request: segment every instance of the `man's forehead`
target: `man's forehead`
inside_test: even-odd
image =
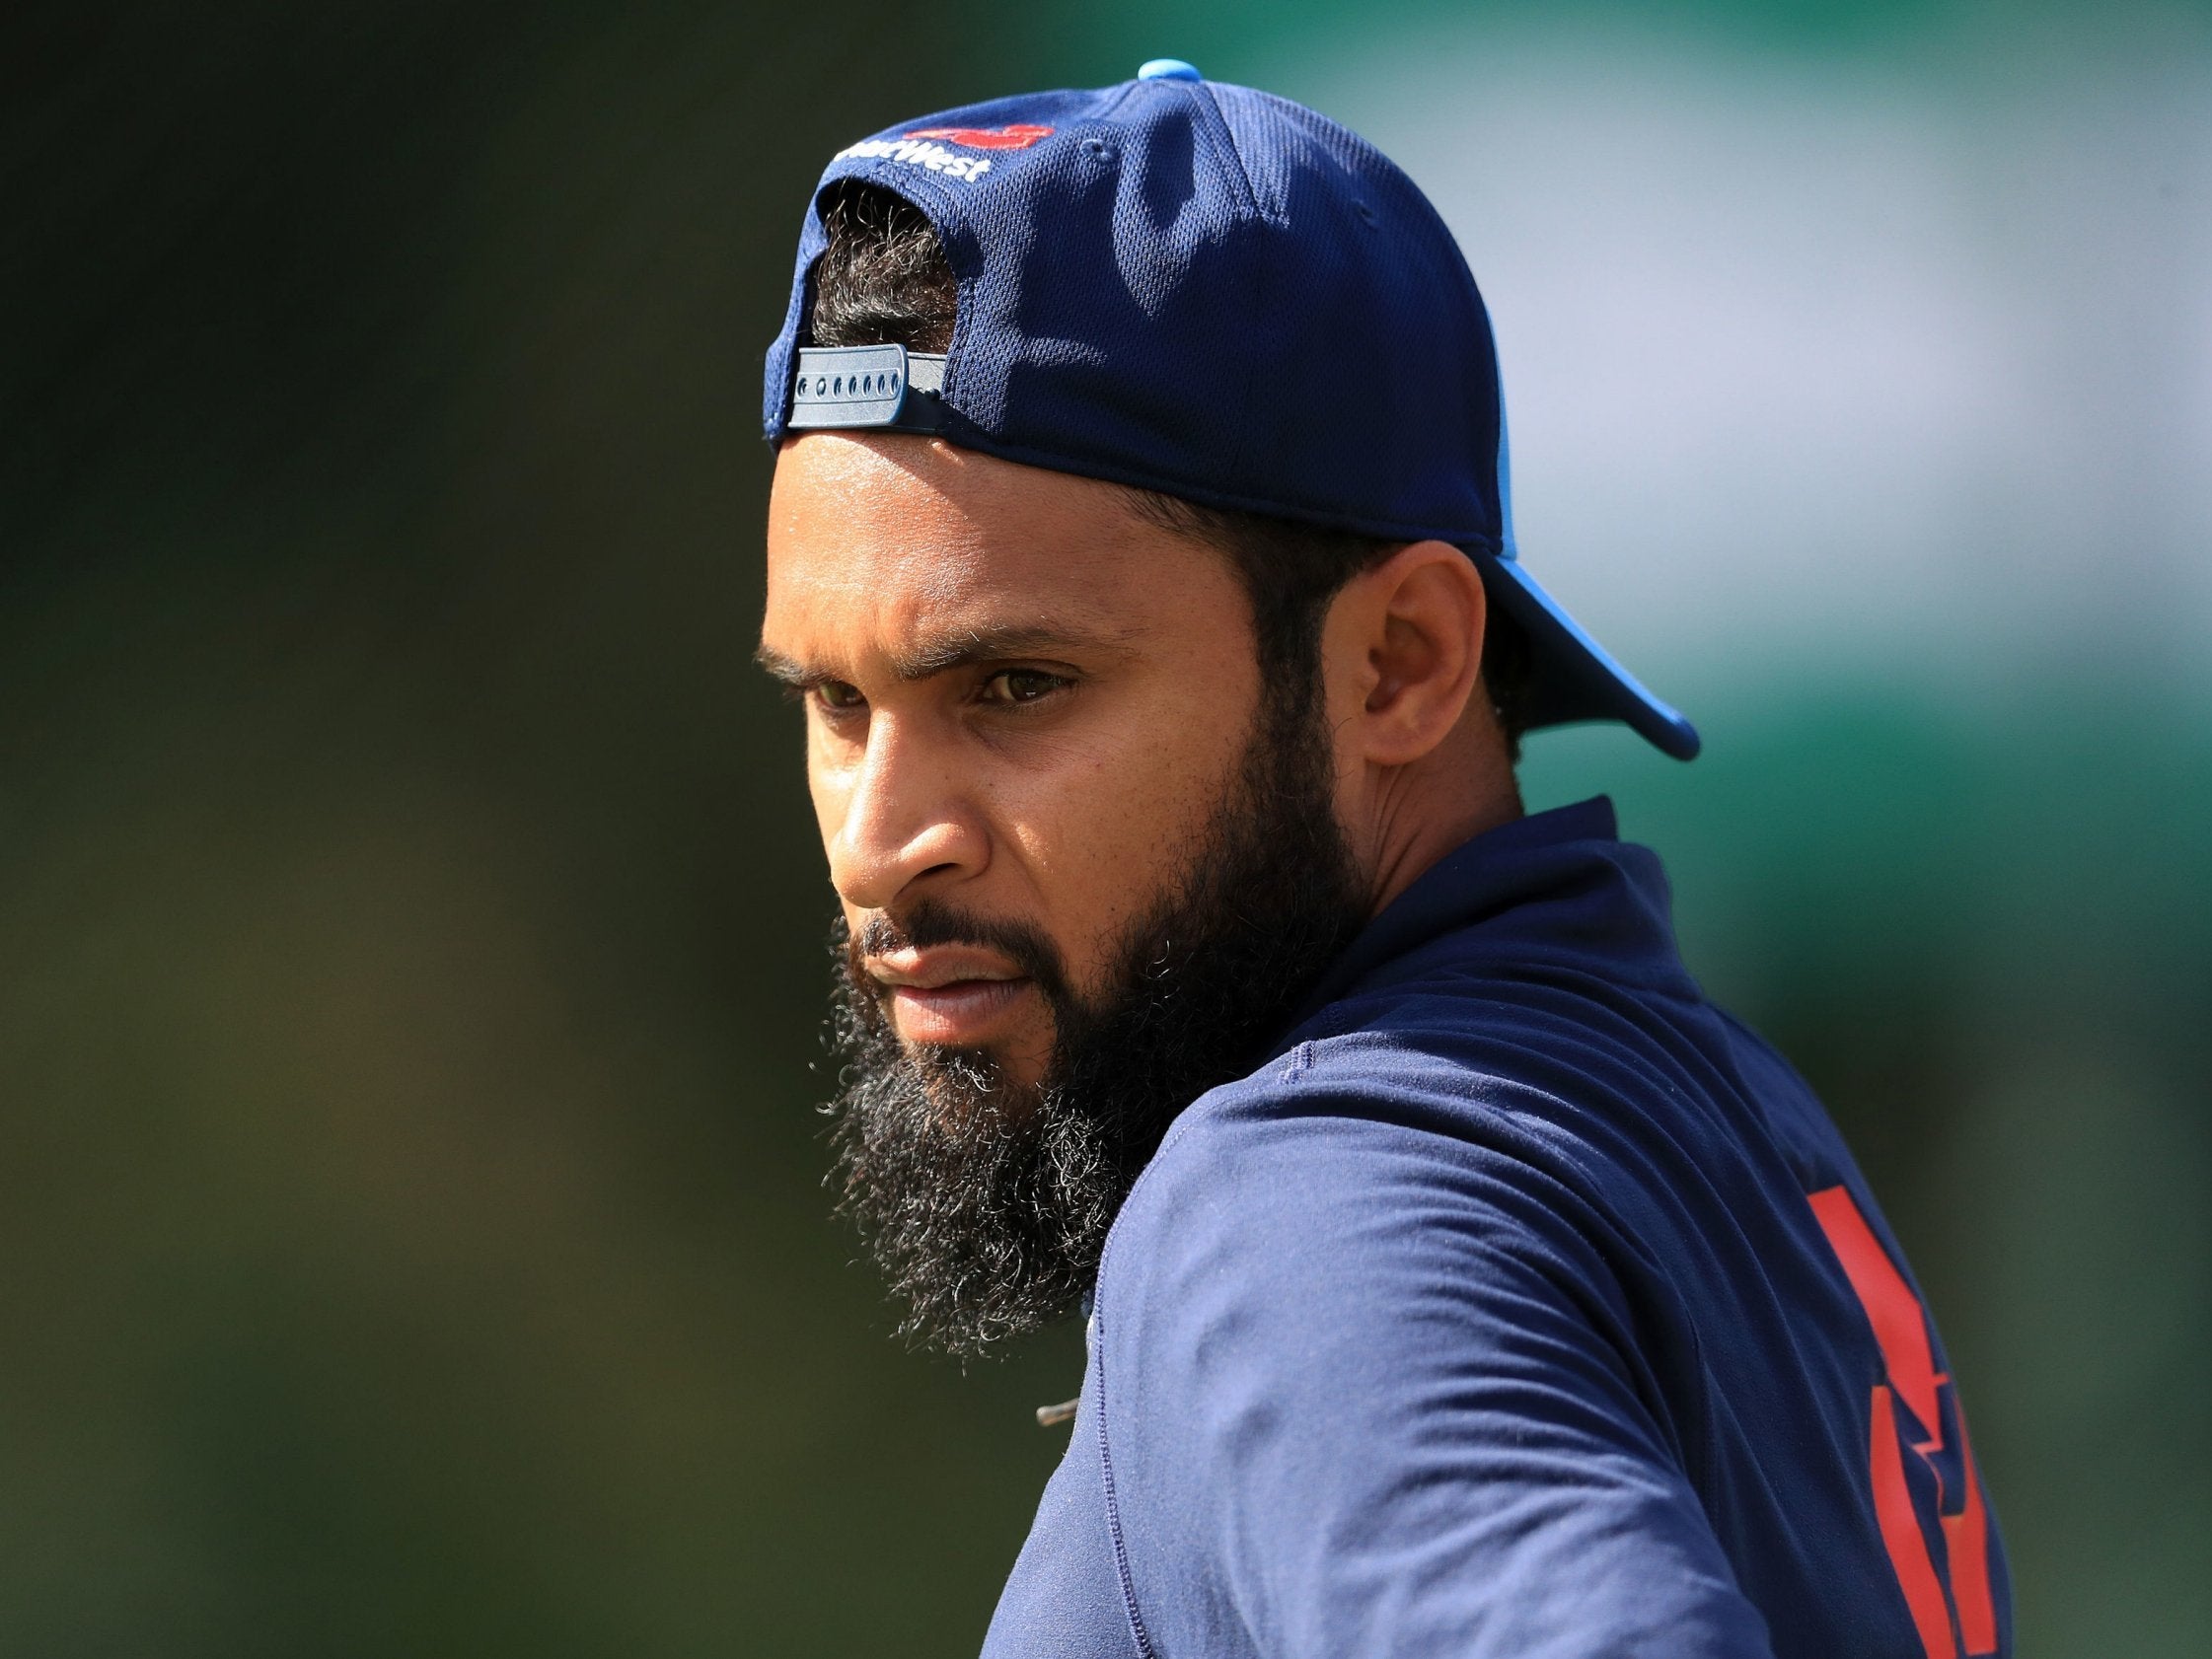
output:
[[[910,437],[861,440],[827,434],[788,445],[778,459],[769,537],[769,601],[763,635],[767,654],[800,657],[866,652],[918,660],[972,639],[1028,637],[1036,650],[1056,639],[1071,644],[1129,645],[1226,575],[1204,549],[1142,519],[1116,487],[953,450]]]
[[[1060,578],[1079,582],[1084,563],[1146,549],[1157,542],[1119,486],[955,448],[939,440],[903,435],[821,433],[787,443],[778,454],[772,496],[769,543],[771,563],[799,561],[811,581],[864,580],[898,574],[917,584]]]
[[[892,542],[859,532],[772,553],[770,592],[762,638],[768,651],[809,659],[877,656],[916,666],[956,653],[972,656],[989,646],[1001,656],[1138,643],[1160,620],[1151,584],[1121,580],[1098,559],[1052,558],[1047,548],[935,545],[918,538]]]

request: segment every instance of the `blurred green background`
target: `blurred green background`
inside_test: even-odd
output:
[[[1070,1329],[972,1374],[907,1353],[818,1186],[823,882],[791,717],[750,669],[766,481],[757,390],[807,187],[832,150],[898,117],[1035,84],[1112,82],[1162,52],[1304,99],[1374,136],[1437,196],[1491,296],[1509,379],[1523,551],[1595,630],[1705,726],[1708,757],[1681,769],[1603,730],[1539,737],[1525,770],[1537,805],[1604,789],[1671,863],[1691,965],[1812,1075],[1867,1163],[1944,1325],[2014,1558],[2024,1653],[2211,1652],[2212,881],[2212,11],[2201,5],[1306,4],[1045,8],[271,1],[9,8],[0,43],[0,1654],[952,1655],[973,1651],[1060,1442],[1028,1409],[1073,1392],[1080,1343]]]

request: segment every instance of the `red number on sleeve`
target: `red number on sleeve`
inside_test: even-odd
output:
[[[1882,1540],[1929,1659],[1955,1659],[1960,1645],[1968,1656],[1997,1651],[1996,1620],[1988,1570],[1988,1523],[1981,1488],[1951,1379],[1936,1370],[1926,1312],[1845,1188],[1838,1186],[1810,1194],[1809,1202],[1872,1326],[1883,1361],[1886,1381],[1871,1390],[1870,1478]],[[1936,1476],[1947,1574],[1939,1571],[1910,1495],[1904,1459],[1909,1450]],[[1956,1445],[1947,1444],[1947,1422]]]

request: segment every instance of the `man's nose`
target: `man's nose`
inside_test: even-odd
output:
[[[848,904],[864,909],[887,909],[916,881],[932,876],[962,877],[982,870],[988,840],[945,757],[898,719],[880,713],[870,721],[866,746],[844,799],[842,817],[826,839],[833,885]]]

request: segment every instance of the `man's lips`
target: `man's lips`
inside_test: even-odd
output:
[[[965,947],[937,947],[922,950],[905,950],[865,958],[865,970],[888,990],[894,1026],[905,1041],[952,1046],[975,1046],[987,1042],[1005,1022],[1033,981],[995,953]]]
[[[1004,980],[959,980],[937,987],[894,986],[891,993],[894,1024],[900,1036],[909,1042],[967,1047],[983,1046],[1000,1028],[1031,982],[1025,979]]]

